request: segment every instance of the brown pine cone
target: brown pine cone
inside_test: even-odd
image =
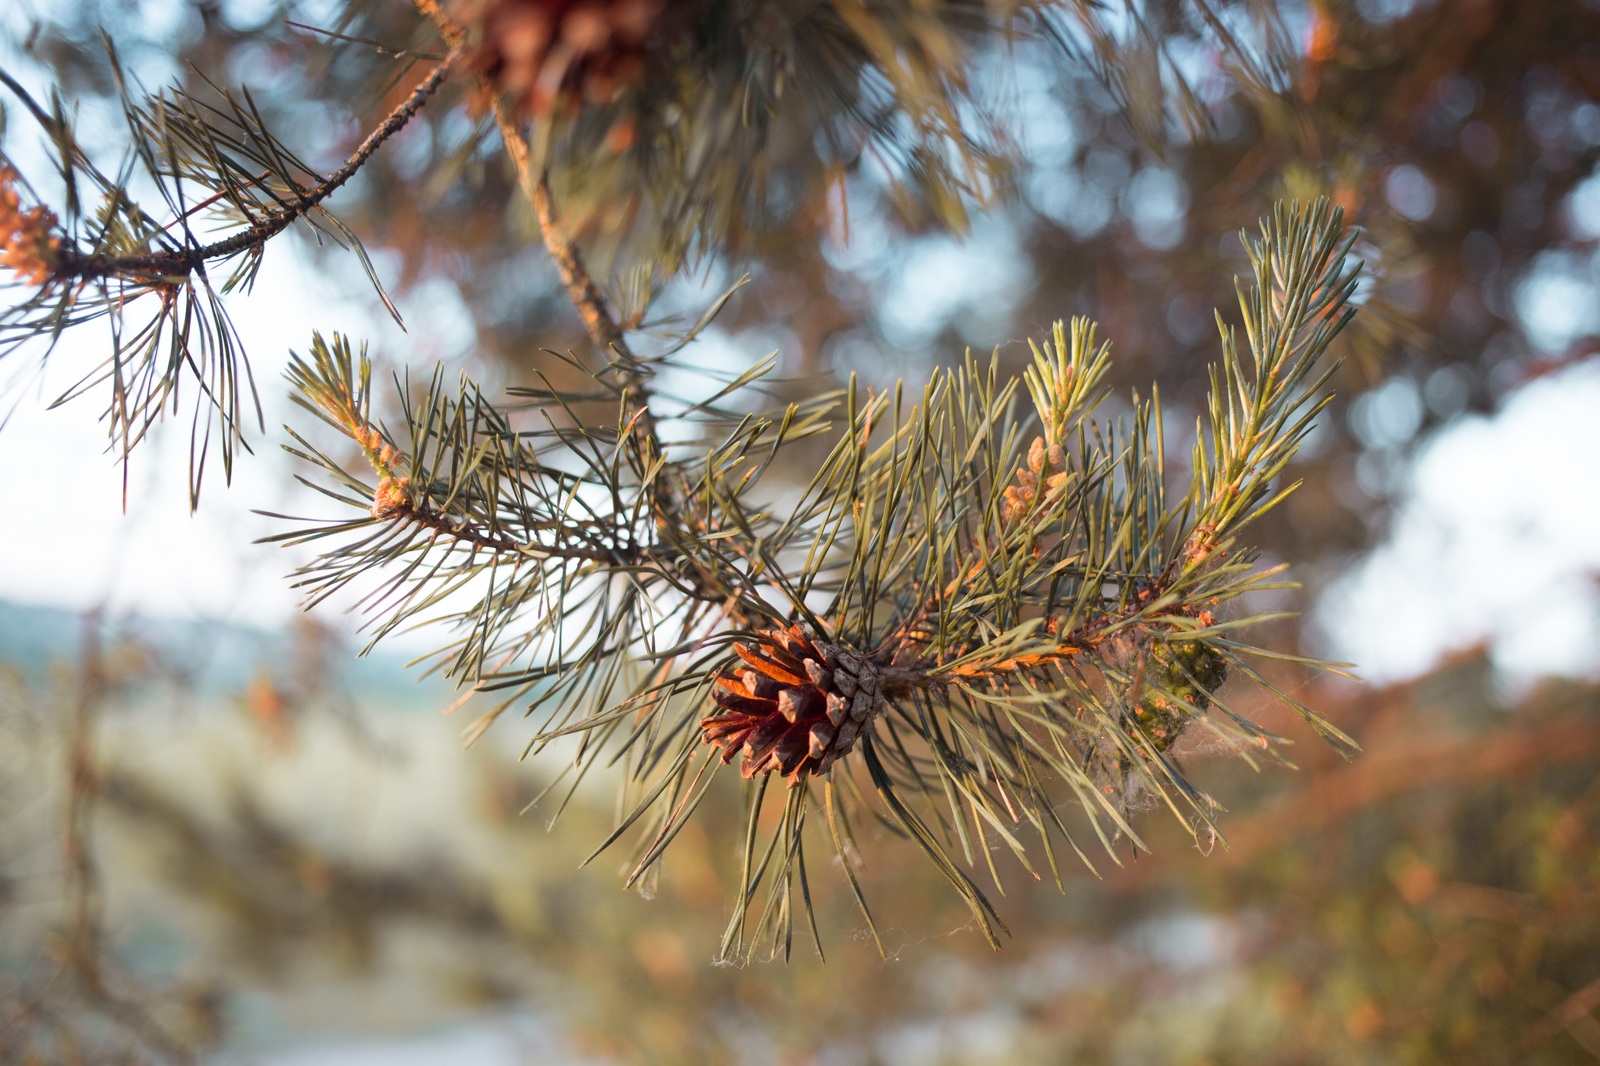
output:
[[[795,785],[805,774],[823,775],[837,759],[851,752],[858,737],[870,729],[883,704],[882,675],[876,663],[855,650],[816,639],[806,628],[796,625],[759,634],[757,647],[735,643],[735,651],[748,667],[729,671],[718,678],[712,697],[722,712],[702,720],[703,742],[721,745],[724,765],[743,752],[742,776],[780,771]]]
[[[643,75],[645,48],[667,7],[665,0],[486,0],[469,17],[482,27],[480,44],[470,63],[498,91],[513,97],[520,112],[533,117],[547,115],[563,100],[572,108],[584,103],[609,103],[621,86],[635,82]]]

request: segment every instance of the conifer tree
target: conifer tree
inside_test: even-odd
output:
[[[471,381],[395,379],[387,421],[365,349],[348,337],[316,335],[290,365],[290,388],[309,419],[286,430],[334,517],[290,522],[276,539],[322,549],[296,577],[310,604],[355,587],[377,640],[403,626],[436,625],[435,667],[491,704],[472,736],[512,709],[530,720],[529,756],[573,760],[555,786],[566,795],[594,770],[618,766],[623,783],[615,832],[598,847],[633,846],[627,883],[649,885],[677,833],[737,765],[748,829],[723,958],[785,954],[810,919],[817,847],[836,857],[871,927],[874,913],[857,881],[858,826],[876,817],[928,857],[997,947],[1006,926],[978,880],[1001,882],[1000,850],[1038,878],[1142,844],[1133,813],[1160,805],[1206,846],[1218,837],[1216,804],[1185,775],[1173,745],[1196,730],[1248,763],[1276,754],[1275,737],[1231,709],[1224,684],[1267,686],[1243,594],[1275,587],[1275,570],[1257,568],[1248,527],[1292,491],[1283,472],[1329,399],[1330,343],[1353,316],[1354,268],[1340,210],[1324,200],[1278,203],[1252,237],[1233,324],[1219,312],[1217,357],[1192,447],[1169,451],[1157,389],[1107,416],[1111,346],[1086,319],[1058,322],[1019,376],[972,354],[921,384],[877,391],[857,383],[769,408],[763,362],[692,404],[658,384],[663,368],[694,365],[696,328],[665,346],[637,329],[652,287],[698,256],[732,247],[784,198],[872,157],[884,160],[905,213],[954,229],[1005,188],[1009,147],[968,76],[974,51],[1016,37],[1055,38],[1064,62],[1097,62],[1114,88],[1139,71],[1088,6],[905,0],[792,5],[764,0],[498,0],[449,8],[421,0],[412,87],[332,173],[311,169],[242,91],[121,88],[131,152],[112,170],[78,139],[65,101],[35,99],[7,73],[0,80],[53,147],[62,199],[47,205],[9,159],[0,160],[0,231],[16,297],[0,318],[0,354],[106,322],[107,359],[73,391],[102,396],[113,440],[126,454],[172,409],[196,413],[189,481],[196,505],[213,445],[227,473],[258,424],[252,379],[227,304],[253,280],[267,242],[299,226],[351,248],[378,283],[358,237],[326,205],[448,83],[461,83],[494,129],[590,341],[582,350],[549,353],[535,383],[490,396]],[[1277,695],[1340,748],[1353,742],[1281,691]],[[318,442],[316,419],[356,446],[359,463]]]

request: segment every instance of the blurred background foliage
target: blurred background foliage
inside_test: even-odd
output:
[[[516,731],[462,753],[439,691],[388,691],[375,673],[349,674],[325,630],[273,640],[250,634],[208,675],[191,635],[91,622],[88,637],[17,616],[5,628],[0,789],[0,1057],[8,1061],[277,1061],[289,1033],[399,1033],[493,1016],[526,1061],[769,1062],[1582,1062],[1600,1058],[1600,689],[1573,680],[1508,691],[1480,649],[1408,684],[1375,692],[1288,675],[1279,680],[1365,745],[1347,765],[1267,707],[1260,720],[1301,741],[1301,771],[1205,782],[1229,806],[1228,846],[1202,857],[1149,817],[1156,857],[1069,874],[1066,895],[1010,877],[1002,909],[1018,938],[1002,955],[989,953],[954,897],[886,838],[866,858],[869,898],[894,901],[892,960],[844,933],[825,943],[829,959],[740,971],[708,967],[731,886],[735,806],[684,831],[654,901],[618,892],[610,869],[573,870],[611,821],[602,788],[572,808],[560,834],[543,833],[539,770],[516,764]],[[1216,348],[1211,308],[1228,305],[1243,256],[1233,236],[1277,196],[1331,193],[1366,232],[1360,250],[1373,270],[1327,426],[1296,466],[1306,485],[1256,533],[1269,555],[1296,561],[1301,609],[1384,534],[1413,450],[1466,413],[1491,411],[1520,384],[1590,358],[1600,323],[1593,289],[1600,211],[1600,9],[1586,0],[1363,0],[1201,5],[1154,0],[1095,14],[1100,39],[1063,17],[1057,39],[993,42],[974,54],[971,79],[1014,151],[991,204],[969,206],[965,233],[906,206],[871,161],[826,173],[807,143],[775,136],[774,169],[819,168],[660,293],[657,309],[692,314],[746,270],[752,279],[708,335],[709,357],[754,360],[777,348],[795,393],[852,370],[878,385],[995,345],[1015,364],[1054,317],[1090,314],[1115,341],[1120,386],[1160,384],[1175,427],[1197,407]],[[101,30],[147,83],[241,82],[306,160],[331,166],[410,88],[408,50],[435,51],[438,39],[406,3],[78,0],[8,11],[9,63],[49,71],[93,125],[114,97]],[[448,346],[405,353],[416,366],[444,358],[502,385],[527,383],[543,350],[580,345],[582,333],[486,121],[463,90],[450,88],[338,195],[336,209],[365,240],[408,317],[447,321]],[[818,902],[825,929],[857,929],[853,902],[833,883]],[[343,259],[319,259],[330,284],[361,285]],[[643,283],[619,274],[613,285],[625,310]],[[1284,648],[1311,639],[1285,622]]]
[[[881,923],[891,955],[880,960],[840,879],[815,876],[827,958],[741,968],[709,966],[737,871],[738,799],[731,781],[675,848],[656,899],[616,890],[610,869],[574,869],[611,822],[604,783],[585,793],[550,834],[539,774],[515,763],[515,745],[460,750],[430,704],[364,706],[356,718],[336,679],[310,699],[181,633],[145,626],[139,642],[94,619],[79,658],[30,675],[10,667],[0,697],[5,742],[0,957],[7,1062],[167,1062],[192,1053],[220,1062],[1216,1063],[1584,1062],[1600,1056],[1600,979],[1600,687],[1553,680],[1506,704],[1480,651],[1461,655],[1419,681],[1374,692],[1323,682],[1301,693],[1368,748],[1346,763],[1276,704],[1250,708],[1302,745],[1299,773],[1200,774],[1232,812],[1225,846],[1202,856],[1166,818],[1145,819],[1156,855],[1069,874],[1065,894],[1010,869],[1002,910],[1017,937],[999,954],[986,947],[961,902],[879,826],[861,833],[863,888],[893,915]],[[435,1042],[355,1047],[326,1038],[422,1032]],[[464,1033],[506,1034],[487,1050]]]

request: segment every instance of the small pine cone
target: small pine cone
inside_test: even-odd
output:
[[[482,27],[481,40],[470,64],[496,91],[513,96],[524,116],[542,117],[553,111],[559,102],[574,110],[583,103],[609,104],[621,87],[639,80],[644,71],[645,49],[668,7],[666,0],[487,0],[471,16]]]
[[[1151,646],[1146,663],[1147,688],[1134,713],[1142,731],[1159,751],[1169,750],[1190,723],[1189,711],[1164,694],[1169,693],[1202,711],[1209,707],[1212,694],[1226,681],[1228,672],[1227,660],[1218,652],[1201,641],[1157,642]]]
[[[724,765],[743,752],[742,774],[746,778],[779,770],[795,784],[807,774],[823,775],[837,759],[851,752],[858,737],[870,729],[883,704],[882,675],[876,663],[855,650],[816,639],[806,628],[796,625],[759,634],[757,647],[736,643],[735,650],[747,667],[726,672],[718,678],[712,695],[721,712],[702,720],[703,742],[721,746]]]

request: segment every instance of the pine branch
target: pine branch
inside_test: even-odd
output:
[[[505,110],[502,106],[496,113],[503,139],[509,135],[508,148],[523,179],[523,187],[538,220],[542,239],[556,264],[569,298],[579,314],[591,339],[603,349],[613,349],[625,355],[627,351],[622,329],[610,311],[602,294],[587,270],[578,249],[561,228],[556,216],[547,176],[542,176],[530,183],[525,176],[528,172],[529,162],[524,136],[507,122]],[[634,372],[631,391],[640,396],[645,396],[642,375]],[[648,432],[654,435],[653,422]]]
[[[623,332],[586,267],[578,249],[558,223],[546,173],[537,170],[529,152],[527,140],[510,108],[490,88],[485,87],[501,140],[517,174],[519,186],[537,218],[542,239],[555,262],[567,292],[589,336],[602,351],[614,350],[620,355],[628,355]],[[417,10],[432,20],[455,55],[468,46],[466,30],[446,13],[437,0],[415,0]],[[646,397],[642,374],[635,369],[633,373],[624,372],[635,396]],[[659,445],[647,401],[638,404],[645,412],[644,432]]]
[[[793,213],[798,206],[772,194],[798,176],[814,189],[871,159],[892,177],[892,195],[906,216],[962,229],[972,204],[986,202],[1003,186],[1010,153],[1004,132],[975,88],[974,58],[986,41],[1004,39],[1014,27],[1016,5],[985,0],[888,0],[872,4],[789,4],[724,0],[640,4],[596,10],[583,29],[564,21],[562,8],[516,0],[474,7],[445,39],[470,49],[470,65],[518,129],[531,129],[532,170],[548,179],[566,212],[583,219],[627,217],[629,223],[584,231],[590,259],[606,272],[635,255],[672,273],[698,248],[725,248],[773,214]],[[427,0],[419,9],[439,21],[438,0]]]
[[[687,477],[679,464],[666,459],[649,391],[647,367],[630,352],[621,327],[584,262],[582,254],[557,217],[547,173],[536,171],[523,129],[505,100],[488,85],[484,85],[501,139],[517,174],[519,186],[538,220],[542,240],[555,263],[567,293],[591,340],[603,352],[611,353],[621,401],[632,410],[628,422],[640,463],[646,470],[662,464],[661,473],[650,481],[650,503],[656,522],[667,538],[689,540],[683,509],[691,491]],[[416,0],[417,10],[432,20],[453,52],[458,53],[468,45],[466,31],[434,0]],[[697,569],[690,576],[697,596],[719,602],[728,597],[712,576]],[[732,607],[733,617],[746,622],[756,617],[736,600]]]
[[[603,351],[614,352],[623,402],[632,406],[637,414],[631,422],[640,454],[648,462],[665,455],[656,418],[652,410],[645,366],[630,353],[619,325],[587,269],[576,245],[568,238],[558,223],[546,175],[532,180],[525,138],[514,126],[503,104],[495,103],[497,125],[518,172],[521,185],[538,219],[542,239],[556,264],[566,290],[592,341]],[[676,464],[668,463],[667,476],[657,479],[651,501],[659,522],[665,527],[681,527],[680,501],[687,493],[686,481]]]
[[[1230,709],[1220,690],[1229,677],[1266,683],[1241,632],[1259,619],[1221,614],[1266,579],[1237,533],[1290,490],[1276,483],[1325,400],[1323,354],[1348,317],[1352,285],[1339,211],[1321,203],[1280,207],[1249,247],[1255,284],[1239,292],[1250,365],[1226,328],[1207,421],[1199,427],[1193,480],[1176,503],[1168,503],[1160,404],[1136,398],[1129,422],[1097,422],[1110,355],[1087,321],[1058,326],[1021,379],[1003,377],[995,360],[935,374],[914,403],[900,390],[739,419],[700,460],[666,463],[635,432],[640,410],[624,391],[609,422],[595,418],[613,392],[525,391],[541,405],[548,428],[513,430],[507,414],[466,383],[453,400],[435,383],[425,404],[408,412],[405,441],[380,438],[367,410],[367,367],[355,372],[347,349],[314,348],[316,370],[297,363],[299,398],[360,443],[381,482],[373,488],[304,444],[299,450],[350,490],[340,497],[369,511],[361,522],[325,525],[281,539],[362,535],[304,571],[315,596],[395,563],[403,569],[367,598],[383,633],[475,588],[474,605],[441,618],[464,634],[440,654],[445,668],[479,691],[507,691],[545,719],[530,752],[567,736],[626,765],[625,816],[606,846],[631,830],[640,834],[628,881],[648,881],[671,839],[710,790],[716,767],[740,759],[741,776],[755,780],[742,892],[723,947],[726,957],[748,958],[759,942],[787,955],[803,899],[803,830],[817,778],[876,795],[883,819],[927,852],[994,943],[1004,925],[966,868],[1000,846],[1033,871],[1026,835],[1036,834],[1055,868],[1052,837],[1089,862],[1057,808],[1070,805],[1115,860],[1119,839],[1143,849],[1133,815],[1152,804],[1166,807],[1205,845],[1217,838],[1217,805],[1184,776],[1176,743],[1195,730],[1216,735],[1241,756],[1270,751],[1273,738]],[[836,441],[807,487],[774,515],[748,458],[820,431]],[[670,468],[689,485],[682,523],[661,523],[653,485]],[[778,829],[761,840],[760,796],[774,772],[790,782]],[[1278,694],[1338,746],[1350,743],[1312,710]],[[1035,410],[1019,418],[1016,400],[1025,383]],[[616,372],[610,362],[589,368],[597,383]]]
[[[440,663],[466,683],[496,687],[534,685],[553,671],[540,655],[598,671],[637,652],[639,644],[698,647],[705,634],[735,613],[759,619],[771,616],[755,587],[762,563],[735,549],[716,555],[699,550],[703,537],[729,544],[736,529],[767,529],[771,520],[744,511],[741,501],[759,482],[748,470],[733,489],[721,483],[721,473],[754,447],[775,449],[818,430],[821,407],[788,411],[779,423],[740,419],[698,466],[693,535],[661,527],[649,510],[650,480],[663,466],[644,467],[624,411],[613,427],[591,421],[600,401],[551,392],[551,405],[567,417],[540,430],[513,430],[509,415],[464,381],[453,396],[436,376],[422,405],[407,408],[404,430],[396,436],[378,427],[370,412],[370,364],[337,335],[330,344],[315,337],[309,360],[297,357],[291,368],[297,401],[359,445],[377,485],[321,452],[295,431],[293,453],[318,465],[336,485],[328,495],[367,510],[362,521],[320,524],[272,539],[299,542],[375,529],[302,571],[302,585],[316,601],[386,564],[405,568],[371,598],[377,637],[420,615],[460,626],[462,636]],[[481,599],[458,614],[440,610],[448,597],[469,587],[482,588]],[[581,621],[605,602],[615,603],[620,629]],[[625,579],[628,591],[619,602],[602,579],[607,574]],[[538,620],[530,634],[511,621],[529,613]],[[611,373],[607,364],[592,369],[597,379]]]

